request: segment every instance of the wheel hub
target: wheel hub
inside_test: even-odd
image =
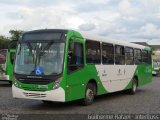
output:
[[[87,89],[86,96],[86,97],[88,101],[92,101],[94,97],[94,95],[93,90],[89,89]]]

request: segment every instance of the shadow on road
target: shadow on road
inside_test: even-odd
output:
[[[128,96],[128,97],[133,96],[135,96],[130,94],[126,91],[119,91],[117,92],[111,93],[103,95],[98,96],[96,97],[94,102],[99,102],[99,103],[103,101],[110,101],[111,100],[120,98]],[[146,91],[143,89],[138,89],[135,95],[141,93]]]
[[[67,109],[69,110],[75,108],[84,107],[84,108],[86,107],[81,105],[79,99],[78,101],[74,101],[65,103],[57,102],[48,102],[50,103],[37,102],[40,104],[33,104],[35,105],[31,104],[33,105],[31,106],[26,107],[33,110],[43,110],[41,111],[45,110],[44,111],[48,110],[57,111],[64,111],[64,109],[67,110]],[[108,101],[112,101],[114,99],[119,99],[123,97],[126,97],[127,94],[128,97],[133,96],[129,94],[124,91],[120,91],[122,92],[117,92],[104,95],[97,96],[94,101],[93,105],[96,104],[100,104],[105,101],[107,102]],[[144,91],[146,90],[138,89],[136,94],[138,94],[142,92],[146,92]],[[92,107],[92,105],[90,106],[85,106],[88,107]]]
[[[27,106],[28,109],[36,110],[40,111],[38,110],[43,111],[47,111],[45,110],[50,111],[50,110],[53,111],[63,111],[68,109],[69,110],[78,106],[77,103],[77,101],[74,101],[65,103],[57,102],[53,102],[47,103],[39,102],[39,104],[33,104],[35,105],[32,104],[31,106]]]

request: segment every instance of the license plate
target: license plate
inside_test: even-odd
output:
[[[37,87],[40,89],[48,89],[48,85],[38,85]]]

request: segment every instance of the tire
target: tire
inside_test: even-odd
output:
[[[132,95],[136,93],[138,85],[138,82],[136,78],[133,78],[132,81],[132,87],[133,88],[129,89],[129,93]]]
[[[82,99],[81,104],[85,106],[90,105],[93,103],[95,95],[96,95],[96,88],[95,84],[91,83],[88,83],[86,89],[85,93],[85,97],[86,98]]]

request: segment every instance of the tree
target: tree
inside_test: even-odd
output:
[[[16,48],[17,42],[20,38],[20,37],[23,33],[25,31],[19,30],[10,30],[9,32],[11,36],[12,37],[6,37],[2,35],[0,35],[0,49],[8,49],[8,47],[11,48]]]
[[[11,35],[10,39],[9,48],[16,48],[17,44],[17,43],[19,40],[21,36],[24,32],[25,31],[19,30],[10,30],[9,32]]]
[[[11,35],[10,40],[11,38],[11,41],[15,40],[13,41],[17,41],[21,38],[19,37],[25,32],[21,30],[10,30],[9,32]]]
[[[9,38],[1,35],[0,38],[0,49],[7,49],[8,48]]]

